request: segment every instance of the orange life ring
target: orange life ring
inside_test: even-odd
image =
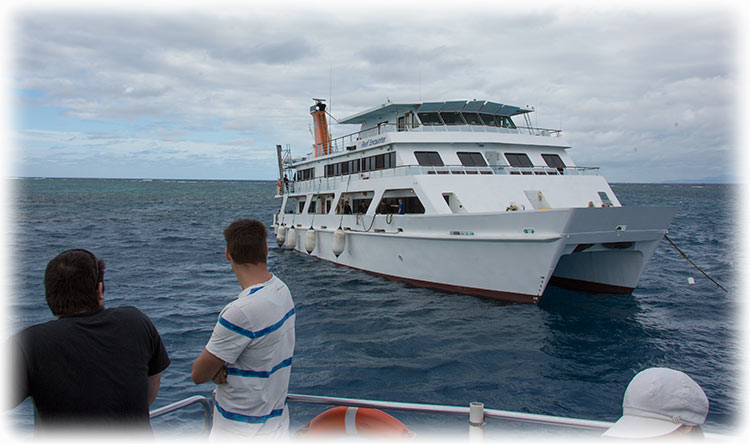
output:
[[[325,411],[314,418],[306,425],[297,431],[297,437],[319,437],[329,435],[353,435],[376,438],[389,437],[410,438],[415,435],[402,423],[392,416],[377,409],[339,406]]]

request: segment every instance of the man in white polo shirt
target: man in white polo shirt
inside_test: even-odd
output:
[[[256,220],[243,219],[233,222],[224,232],[226,243],[226,255],[242,288],[237,299],[227,305],[221,312],[208,344],[193,364],[191,378],[197,385],[213,380],[217,385],[211,439],[228,434],[246,437],[284,438],[288,436],[289,415],[286,403],[295,339],[295,308],[288,287],[279,279],[267,270],[266,263],[267,254],[266,231],[262,223]]]

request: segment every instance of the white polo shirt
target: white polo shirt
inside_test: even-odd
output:
[[[227,382],[217,386],[211,438],[226,434],[240,434],[245,437],[260,435],[272,438],[282,438],[288,435],[289,415],[286,403],[295,339],[295,308],[288,287],[274,275],[266,282],[243,289],[236,300],[228,304],[222,311],[206,348],[209,352],[227,363]]]

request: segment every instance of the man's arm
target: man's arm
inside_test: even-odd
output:
[[[157,397],[159,390],[160,386],[161,372],[156,374],[148,377],[148,404],[151,405]]]
[[[224,367],[224,361],[204,349],[197,359],[193,362],[191,377],[195,384],[201,384],[210,381],[216,377]]]

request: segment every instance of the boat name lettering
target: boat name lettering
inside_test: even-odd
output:
[[[383,136],[376,138],[372,138],[362,142],[362,148],[366,148],[367,147],[372,146],[383,143],[385,142],[386,138],[385,136]]]
[[[451,235],[460,236],[474,236],[474,232],[458,231],[451,231],[450,233]]]

